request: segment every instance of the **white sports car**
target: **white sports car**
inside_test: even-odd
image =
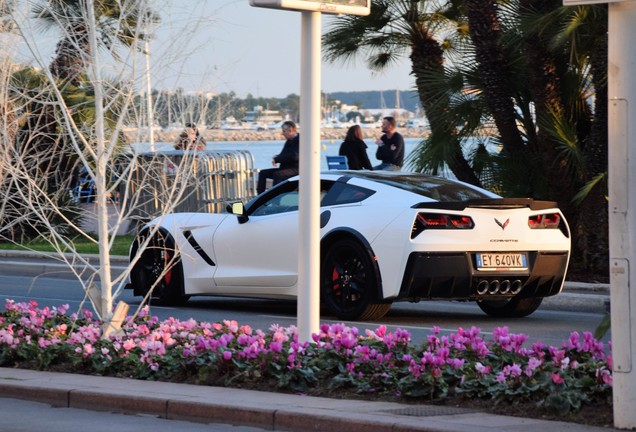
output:
[[[380,171],[328,171],[321,174],[320,242],[321,252],[320,284],[322,303],[340,320],[368,320],[381,318],[396,301],[451,300],[475,301],[484,312],[493,316],[518,317],[529,315],[538,308],[544,297],[558,294],[562,290],[570,255],[570,234],[568,225],[555,203],[528,199],[506,199],[474,186],[443,178],[412,173]],[[184,213],[166,215],[153,220],[141,230],[131,249],[132,272],[130,285],[135,295],[146,296],[165,304],[180,304],[195,295],[209,295],[272,298],[295,298],[297,293],[298,192],[299,182],[296,176],[259,195],[246,204],[230,205],[226,214]]]

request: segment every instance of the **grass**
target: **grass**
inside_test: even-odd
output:
[[[36,239],[22,245],[18,245],[11,243],[0,243],[0,250],[33,250],[43,252],[55,252],[56,250],[48,241],[41,239]],[[99,254],[98,246],[95,239],[91,241],[85,237],[78,237],[73,240],[73,248],[77,253],[84,254]],[[129,249],[134,237],[131,235],[126,235],[122,236],[117,236],[111,249],[111,255],[121,255],[128,256]]]

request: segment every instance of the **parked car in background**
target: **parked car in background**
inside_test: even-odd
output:
[[[411,118],[406,121],[406,122],[404,126],[406,128],[414,129],[415,128],[428,128],[429,126],[428,120],[425,118]]]
[[[251,122],[246,125],[247,129],[252,130],[259,131],[263,131],[267,130],[268,126],[266,124],[258,122]]]
[[[332,314],[343,320],[370,320],[382,317],[398,301],[443,300],[473,301],[487,314],[500,317],[523,317],[537,310],[543,298],[561,293],[570,257],[570,231],[562,213],[553,202],[504,198],[482,189],[449,179],[412,173],[381,171],[330,171],[321,173],[320,243],[321,251],[320,284],[322,301]],[[169,214],[153,220],[141,230],[131,249],[130,259],[133,264],[130,286],[138,297],[149,295],[161,303],[180,304],[197,295],[273,298],[296,298],[297,290],[299,179],[295,176],[245,203],[234,203],[225,214],[193,213]]]
[[[270,130],[280,130],[283,124],[286,120],[283,120],[267,125],[267,129]]]

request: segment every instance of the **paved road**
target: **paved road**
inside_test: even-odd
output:
[[[476,325],[486,334],[497,327],[508,326],[512,332],[528,334],[532,340],[541,339],[545,344],[558,345],[573,331],[594,331],[605,314],[599,311],[593,312],[557,309],[540,309],[528,317],[520,319],[506,319],[489,317],[473,303],[439,302],[396,303],[384,319],[373,322],[348,322],[360,330],[375,329],[384,323],[390,331],[398,327],[410,331],[415,344],[425,340],[435,326],[441,328],[443,333],[455,332],[458,327],[468,328]],[[273,324],[288,326],[297,324],[295,301],[288,302],[251,299],[195,297],[185,306],[177,308],[152,306],[151,313],[162,319],[173,317],[180,319],[193,318],[200,321],[215,322],[230,319],[265,330]],[[40,306],[57,306],[67,303],[71,306],[71,311],[77,311],[83,299],[84,294],[78,282],[63,279],[10,276],[0,276],[0,308],[4,303],[5,298],[21,301],[36,300]],[[130,313],[134,312],[140,300],[133,297],[131,291],[125,290],[120,298],[131,306]],[[342,322],[324,314],[320,321],[326,323]]]

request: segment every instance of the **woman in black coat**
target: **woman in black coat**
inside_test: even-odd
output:
[[[347,156],[348,166],[350,170],[360,170],[364,169],[371,170],[373,169],[366,151],[367,146],[363,140],[362,131],[360,125],[354,125],[349,128],[344,141],[341,145],[339,151],[339,155]]]

